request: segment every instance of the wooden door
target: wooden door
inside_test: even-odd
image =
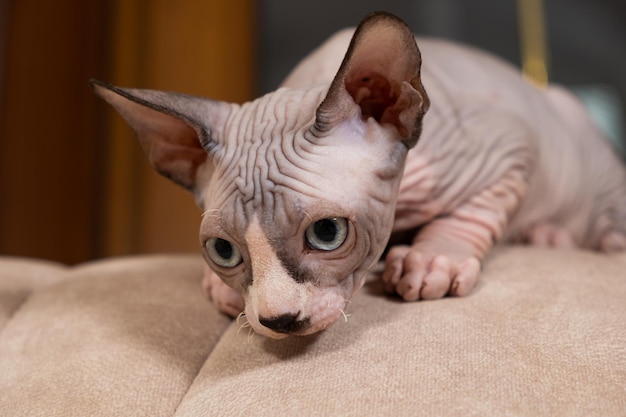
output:
[[[241,102],[250,98],[253,91],[253,15],[252,2],[242,1],[199,0],[176,2],[165,0],[134,2],[118,0],[115,19],[119,23],[113,39],[113,55],[112,82],[119,85],[175,91],[210,97],[214,99]],[[200,213],[196,207],[191,194],[156,174],[148,164],[130,130],[120,117],[111,112],[108,124],[111,128],[110,156],[106,195],[105,254],[145,252],[197,251]]]
[[[86,81],[93,77],[125,86],[172,90],[224,100],[245,101],[253,92],[253,1],[187,0],[174,2],[163,0],[59,0],[52,2],[33,0],[0,0],[0,68],[0,254],[37,257],[72,263],[100,257],[135,253],[197,251],[197,232],[200,216],[190,195],[157,175],[148,166],[130,130],[121,119],[91,93]]]

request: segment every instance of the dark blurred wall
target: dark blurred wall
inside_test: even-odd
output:
[[[100,52],[103,48],[104,7],[100,2],[80,0],[62,0],[51,2],[29,0],[5,1],[3,5],[2,27],[2,91],[0,119],[0,254],[16,254],[74,262],[93,257],[96,251],[96,243],[93,238],[98,232],[97,220],[100,205],[97,190],[101,181],[97,156],[101,145],[96,104],[87,85],[88,78],[103,75],[105,55]]]
[[[386,10],[403,18],[418,35],[443,37],[477,46],[496,54],[519,66],[520,59],[516,0],[348,0],[344,1],[320,0],[313,2],[287,2],[280,0],[261,0],[259,10],[259,33],[260,91],[265,92],[275,88],[298,60],[338,29],[356,25],[367,13],[378,10]],[[545,0],[552,81],[570,84],[607,83],[618,86],[626,94],[626,2],[622,0]]]
[[[298,60],[338,29],[356,25],[367,13],[378,10],[386,10],[403,18],[418,35],[441,37],[474,45],[492,52],[520,67],[520,54],[516,0],[320,0],[313,2],[289,2],[281,0],[261,0],[259,10],[259,49],[260,75],[259,92],[266,92],[275,88]],[[619,100],[618,109],[621,113],[621,125],[626,117],[626,23],[626,0],[544,0],[548,38],[550,81],[576,87],[584,86],[601,87]]]
[[[198,231],[201,215],[191,194],[162,177],[150,168],[130,129],[121,118],[91,92],[87,80],[97,78],[123,86],[171,90],[231,101],[243,101],[252,97],[254,77],[253,45],[254,9],[252,0],[225,1],[217,0],[0,0],[0,254],[44,258],[69,264],[105,256],[152,252],[199,252]]]

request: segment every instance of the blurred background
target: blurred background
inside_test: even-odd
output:
[[[488,49],[519,67],[523,64],[517,0],[317,0],[313,2],[277,0],[55,0],[0,0],[0,254],[45,258],[70,264],[108,256],[158,252],[197,252],[200,215],[191,195],[152,172],[126,123],[90,92],[87,82],[92,77],[123,86],[169,90],[241,103],[274,89],[299,59],[339,28],[356,25],[362,17],[373,10],[386,10],[401,16],[420,35],[444,37]],[[607,133],[617,142],[624,134],[626,91],[626,2],[622,0],[544,0],[549,81],[568,85],[584,98]]]

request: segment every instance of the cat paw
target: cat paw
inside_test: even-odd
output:
[[[206,265],[204,275],[202,282],[202,286],[208,299],[211,300],[218,310],[223,313],[232,317],[236,317],[243,311],[245,306],[244,301],[240,294],[237,291],[225,284],[217,274]]]
[[[464,296],[470,293],[477,281],[481,266],[480,261],[475,257],[468,257],[459,262],[445,255],[428,254],[409,246],[396,246],[391,249],[387,255],[383,277],[386,292],[397,293],[406,301],[415,301],[421,299],[428,300],[441,298],[447,295],[454,296]]]
[[[569,230],[563,227],[549,223],[541,223],[534,226],[525,231],[523,240],[531,245],[542,247],[565,249],[570,249],[577,246]]]

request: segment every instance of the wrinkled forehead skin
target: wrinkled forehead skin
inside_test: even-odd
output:
[[[221,139],[223,144],[214,157],[214,170],[203,190],[201,198],[205,214],[200,238],[216,237],[216,232],[225,233],[224,237],[245,249],[246,243],[242,239],[252,219],[256,217],[269,240],[276,243],[276,250],[281,251],[280,242],[291,242],[303,235],[306,228],[313,221],[328,217],[346,217],[356,225],[358,261],[352,268],[368,268],[377,261],[388,239],[392,224],[397,184],[401,175],[406,148],[395,140],[387,129],[373,121],[364,122],[356,111],[353,119],[340,124],[328,137],[316,138],[310,130],[315,120],[315,110],[327,92],[327,86],[308,90],[282,89],[240,107],[232,112]]]

